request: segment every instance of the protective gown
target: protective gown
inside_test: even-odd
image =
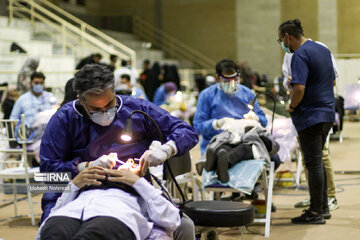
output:
[[[82,162],[94,160],[101,156],[112,152],[116,152],[120,160],[126,160],[129,158],[140,158],[144,152],[148,149],[151,142],[159,139],[159,135],[153,123],[142,114],[136,113],[132,115],[133,142],[129,144],[121,144],[120,139],[121,133],[124,128],[127,119],[132,111],[136,110],[140,110],[145,112],[151,116],[159,126],[165,141],[173,140],[176,144],[178,151],[177,155],[181,155],[188,151],[197,144],[198,140],[197,132],[189,125],[148,101],[125,96],[117,96],[119,107],[115,118],[111,125],[104,127],[98,125],[87,118],[78,100],[70,102],[61,107],[54,115],[49,122],[46,129],[42,140],[40,152],[41,163],[40,168],[40,172],[71,172],[73,178],[78,174],[77,165]],[[44,193],[42,200],[42,211],[43,209],[42,221],[47,217],[51,209],[55,204],[61,193]]]
[[[226,117],[237,119],[243,119],[244,114],[248,113],[250,109],[247,106],[255,96],[250,89],[239,84],[237,91],[230,95],[223,92],[220,88],[218,83],[212,85],[201,92],[198,99],[195,115],[193,120],[194,128],[202,135],[201,148],[201,153],[204,154],[207,146],[212,137],[220,133],[223,130],[215,130],[212,125],[212,121]],[[253,110],[259,118],[259,121],[264,128],[267,124],[267,120],[257,101],[255,101],[255,105]]]
[[[155,92],[153,100],[153,103],[157,105],[158,106],[162,105],[162,104],[166,103],[166,93],[164,85],[163,85],[159,87]]]

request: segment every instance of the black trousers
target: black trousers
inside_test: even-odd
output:
[[[322,151],[329,131],[333,123],[329,122],[330,123],[324,122],[326,123],[320,123],[298,132],[300,144],[304,155],[304,159],[305,165],[308,170],[308,182],[311,201],[310,210],[319,213],[323,210],[328,209],[327,192],[327,182],[325,170],[322,158]]]
[[[229,160],[229,165],[228,167],[230,168],[237,163],[244,160],[248,160],[253,159],[252,146],[248,144],[246,144],[240,143],[242,144],[235,145],[227,144],[223,144],[219,147],[217,148],[217,152],[221,149],[223,149],[228,152]],[[275,166],[274,171],[278,168],[281,163],[281,161],[277,153],[276,155],[271,156],[271,161],[274,161]],[[271,146],[271,142],[270,141],[268,146],[267,144],[265,144],[268,150],[268,151],[272,151],[270,146],[268,149],[269,144]]]
[[[228,154],[229,158],[229,168],[236,164],[237,163],[243,160],[246,160],[253,159],[252,148],[251,146],[252,145],[240,143],[242,144],[235,145],[227,144],[223,144],[219,147],[216,150],[217,153],[220,149],[224,149]]]
[[[44,240],[137,240],[134,234],[124,223],[117,219],[112,217],[101,216],[92,218],[86,221],[81,221],[81,220],[68,217],[59,216],[55,216],[48,219],[46,223],[43,227],[41,231],[41,239]]]

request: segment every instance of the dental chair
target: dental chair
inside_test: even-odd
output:
[[[240,229],[242,235],[245,228],[244,227],[254,222],[255,211],[252,205],[239,202],[223,201],[208,200],[206,201],[187,201],[179,204],[181,211],[192,219],[196,227],[195,230],[197,234],[202,234],[202,239],[211,231],[221,227],[236,227]],[[190,154],[186,152],[183,156],[170,158],[165,164],[164,171],[164,180],[171,182],[173,178],[171,176],[175,177],[185,173],[191,172],[192,163]],[[170,166],[171,172],[168,171]]]

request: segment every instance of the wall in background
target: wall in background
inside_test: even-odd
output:
[[[337,0],[337,14],[338,24],[337,31],[338,49],[338,53],[355,53],[360,54],[360,1],[356,0]]]
[[[261,74],[267,73],[272,78],[281,73],[281,52],[280,47],[277,42],[277,31],[280,20],[280,0],[260,0],[254,1],[238,0],[236,6],[236,30],[237,58],[240,62],[246,60],[251,68]]]
[[[162,3],[163,11],[162,9],[163,20],[162,22],[163,30],[167,32],[216,61],[218,61],[223,58],[231,58],[235,59],[237,55],[236,50],[236,37],[235,0],[228,0],[224,1],[214,0],[185,0],[181,1],[163,0]]]

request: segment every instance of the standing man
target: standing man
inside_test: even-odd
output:
[[[329,211],[336,210],[339,206],[336,197],[336,188],[334,178],[334,173],[328,144],[324,144],[323,157],[324,166],[326,171],[327,183],[327,189],[328,201]],[[288,85],[291,79],[291,61],[293,53],[285,53],[283,61],[282,70],[283,70],[284,80],[283,85],[286,89],[291,90],[291,86]],[[303,200],[295,204],[295,207],[299,208],[306,207],[310,207],[310,197],[308,197]],[[335,59],[331,53],[333,68],[337,79],[338,75],[338,71]],[[305,170],[306,180],[307,178],[307,170],[304,161],[302,161]],[[315,42],[326,47],[326,45],[317,41]]]
[[[116,68],[116,65],[118,60],[118,56],[113,54],[111,54],[110,57],[110,62],[109,67],[112,72],[114,72]]]
[[[172,116],[167,112],[148,101],[127,96],[115,96],[114,75],[107,67],[97,64],[88,64],[77,72],[74,82],[74,89],[78,95],[78,99],[63,105],[54,115],[49,122],[42,140],[40,155],[41,159],[40,172],[71,172],[73,178],[81,171],[92,166],[101,166],[105,168],[112,168],[115,163],[107,155],[111,153],[117,153],[118,158],[124,161],[130,158],[141,158],[140,166],[143,172],[147,170],[147,166],[156,166],[161,164],[171,157],[177,155],[182,155],[196,145],[198,138],[196,131],[186,123]],[[135,110],[140,110],[148,114],[158,125],[166,143],[162,144],[152,144],[152,140],[160,137],[152,121],[141,114],[133,114],[132,119],[132,142],[127,144],[120,141],[129,115]],[[42,221],[47,217],[60,194],[56,193],[44,193],[42,200]],[[182,227],[185,223],[188,227],[189,222],[183,218],[182,224],[174,234],[175,239],[194,239],[193,224],[190,219],[190,231]]]
[[[326,224],[324,217],[328,218],[332,217],[328,212],[327,189],[326,174],[322,158],[322,151],[329,131],[335,119],[335,102],[333,88],[335,77],[330,51],[325,47],[311,40],[306,39],[299,19],[285,21],[278,27],[278,41],[285,52],[294,53],[291,62],[291,66],[292,78],[290,82],[292,88],[291,103],[285,108],[291,115],[292,120],[298,133],[300,143],[304,156],[305,164],[308,170],[308,182],[311,201],[309,209],[305,210],[302,215],[291,219],[293,223],[300,224]]]

